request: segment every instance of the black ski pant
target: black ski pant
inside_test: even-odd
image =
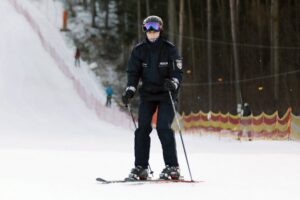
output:
[[[148,101],[142,99],[140,103],[139,108],[138,127],[135,132],[135,166],[141,166],[144,168],[148,168],[149,163],[150,143],[151,142],[150,135],[152,128],[151,123],[152,117],[158,107],[157,124],[157,132],[162,146],[165,165],[174,166],[178,166],[178,162],[174,132],[171,128],[172,123],[174,118],[174,113],[171,102],[157,101]]]

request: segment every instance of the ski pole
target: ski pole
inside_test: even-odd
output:
[[[169,95],[172,105],[175,116],[176,121],[178,126],[179,131],[182,144],[185,156],[186,161],[188,168],[191,181],[193,182],[193,180],[191,172],[189,163],[185,147],[181,131],[181,128],[178,117],[177,118],[177,113],[175,108],[175,104],[172,97],[171,92],[172,91],[169,91]]]
[[[137,128],[137,126],[135,121],[134,118],[131,108],[130,104],[127,105],[128,110],[130,113],[133,123],[135,127],[136,130]]]

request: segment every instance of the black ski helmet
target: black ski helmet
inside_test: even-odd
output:
[[[163,22],[162,20],[159,16],[153,15],[149,16],[148,17],[144,19],[143,24],[143,30],[145,25],[145,24],[149,22],[156,22],[160,24],[160,31],[164,30],[163,29]]]

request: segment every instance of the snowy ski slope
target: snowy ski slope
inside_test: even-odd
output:
[[[222,199],[235,200],[262,199],[279,200],[283,199],[292,200],[299,199],[300,171],[300,143],[291,141],[265,141],[241,142],[198,135],[184,135],[194,180],[205,181],[197,184],[163,184],[129,185],[124,184],[102,185],[96,182],[95,178],[99,176],[109,179],[119,179],[125,177],[133,165],[133,130],[115,126],[99,119],[94,111],[87,107],[76,91],[72,80],[64,75],[57,64],[43,46],[39,37],[29,24],[27,20],[15,10],[9,0],[0,0],[0,163],[0,200],[97,200],[102,199],[129,200],[172,199],[217,200]],[[150,163],[156,177],[164,166],[159,142],[155,132],[153,131]],[[177,136],[178,154],[183,175],[188,179],[188,173],[178,135]],[[55,26],[51,27],[41,22],[55,19],[55,15],[38,20],[41,27],[46,26],[53,31],[59,31]],[[31,13],[41,12],[27,0],[16,0],[27,5]],[[65,59],[71,61],[71,54],[66,53]],[[104,95],[99,94],[98,98],[104,102]],[[80,71],[75,71],[76,76],[80,76]],[[45,3],[54,2],[44,0]]]

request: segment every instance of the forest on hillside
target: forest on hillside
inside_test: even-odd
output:
[[[300,1],[292,0],[157,0],[65,0],[67,7],[74,16],[73,6],[81,6],[91,13],[91,26],[99,29],[116,30],[107,41],[107,59],[116,59],[118,53],[123,58],[118,69],[125,71],[127,60],[133,46],[144,37],[141,26],[143,19],[149,15],[158,15],[164,20],[164,35],[177,46],[183,58],[184,66],[184,80],[181,88],[178,107],[180,111],[186,113],[202,111],[225,112],[237,113],[237,104],[248,102],[254,114],[265,112],[269,114],[278,111],[281,116],[290,106],[294,114],[300,115],[300,57]],[[96,16],[102,16],[104,23],[97,24]],[[111,22],[110,15],[116,15],[116,22]]]

